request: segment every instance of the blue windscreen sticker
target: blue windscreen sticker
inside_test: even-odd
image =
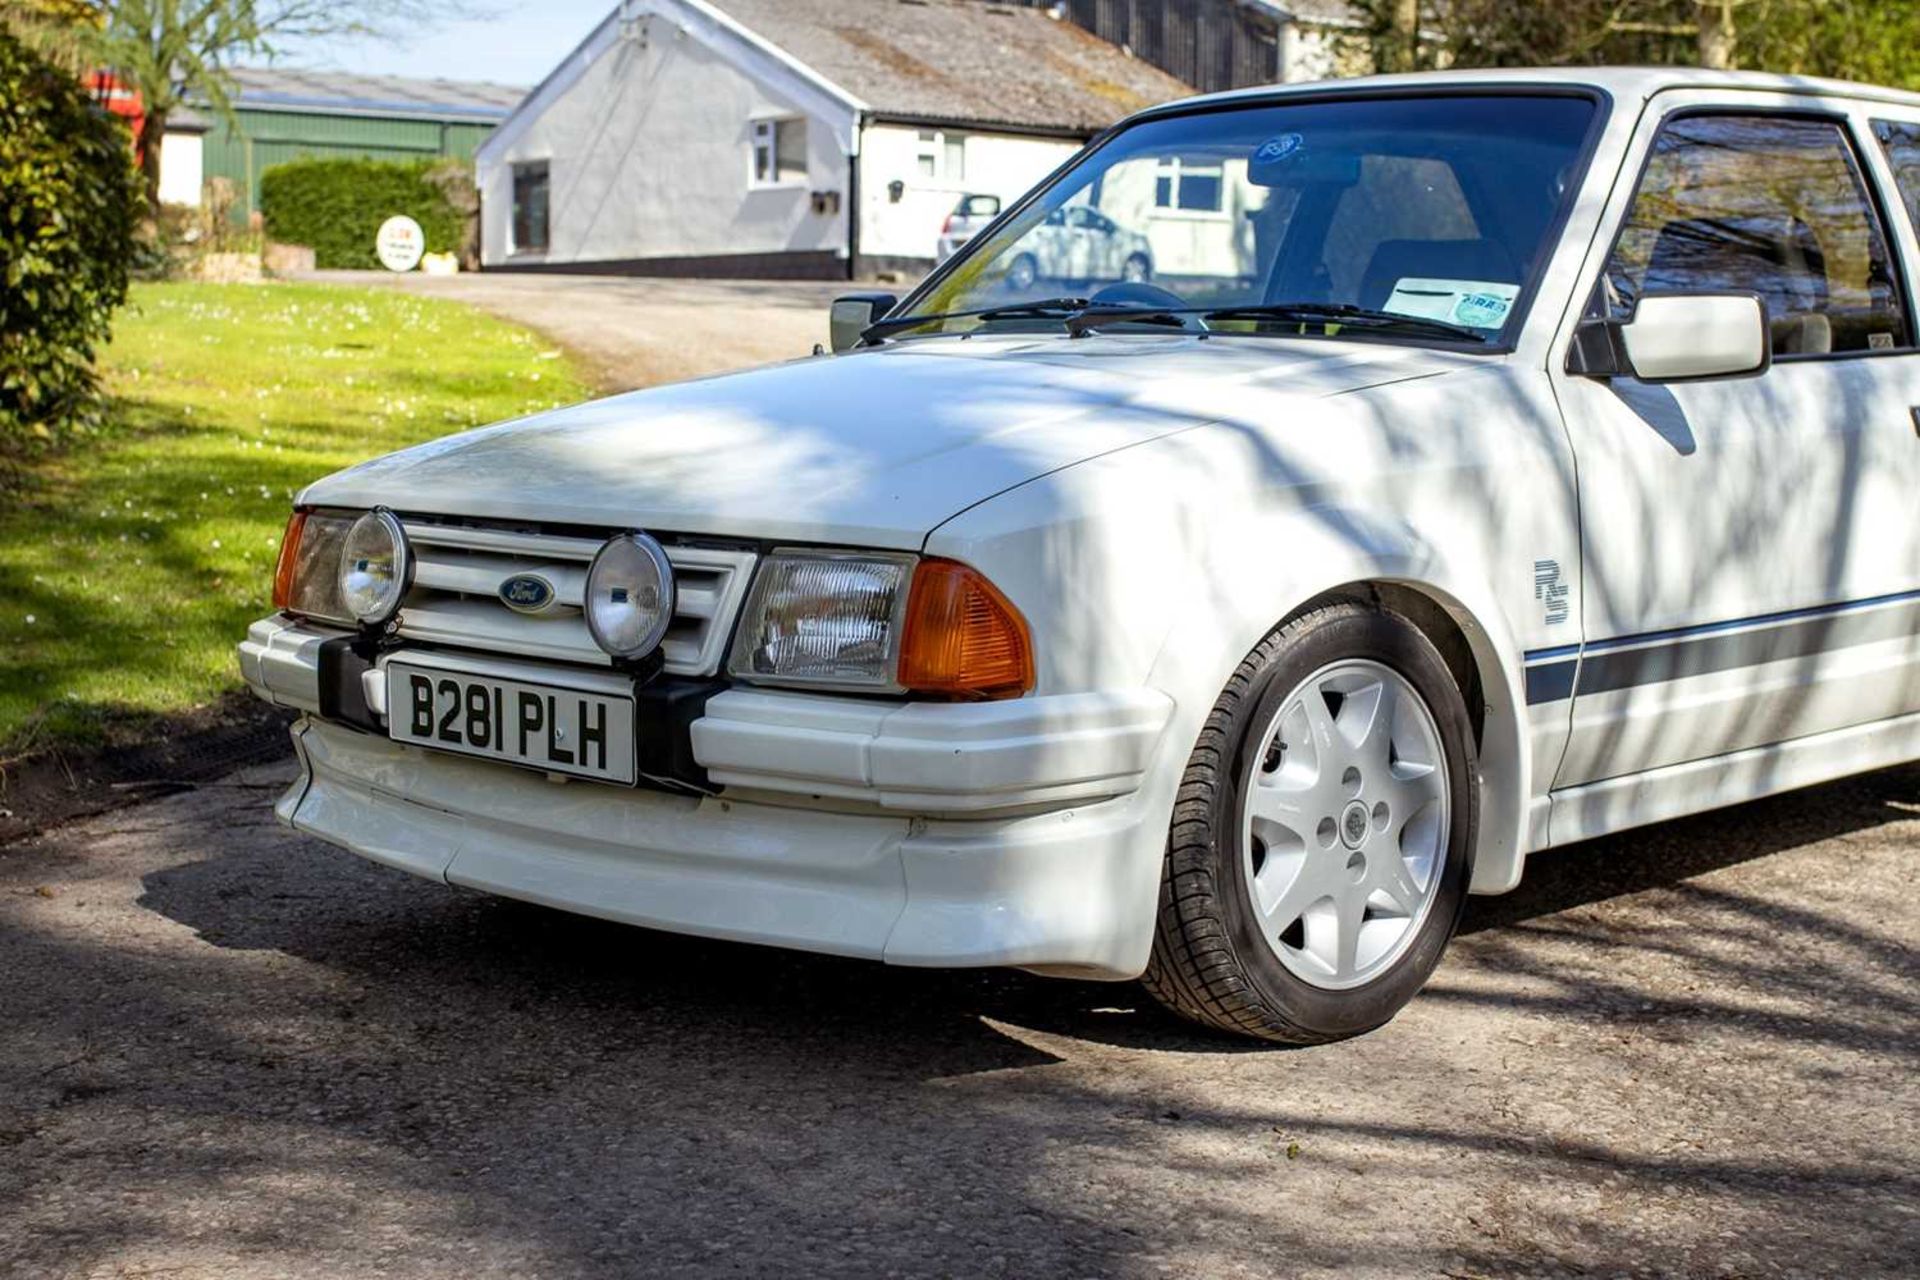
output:
[[[1299,152],[1304,146],[1304,137],[1297,132],[1280,135],[1262,142],[1253,155],[1254,162],[1260,164],[1270,164],[1283,161]]]

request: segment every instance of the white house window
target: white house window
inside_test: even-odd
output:
[[[1177,155],[1161,159],[1156,170],[1155,202],[1156,208],[1194,211],[1217,212],[1222,209],[1224,174],[1222,166],[1183,162]]]
[[[756,120],[752,126],[752,179],[755,185],[772,185],[780,183],[805,181],[807,174],[806,122],[803,118]]]
[[[512,193],[510,239],[512,252],[544,252],[549,246],[549,165],[547,161],[513,164],[511,169]]]
[[[918,132],[917,166],[920,176],[936,181],[959,182],[965,179],[965,136],[936,130],[922,130]]]

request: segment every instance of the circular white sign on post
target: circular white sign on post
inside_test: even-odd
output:
[[[381,225],[376,238],[376,250],[380,263],[389,270],[396,272],[409,272],[417,267],[425,251],[424,231],[415,220],[405,215],[396,215],[388,219]]]

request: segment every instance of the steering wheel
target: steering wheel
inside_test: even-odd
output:
[[[1146,282],[1118,282],[1106,286],[1093,293],[1089,300],[1094,305],[1137,305],[1145,307],[1183,308],[1188,304],[1185,299],[1168,289]]]
[[[1143,309],[1166,308],[1178,311],[1189,305],[1187,300],[1173,291],[1150,283],[1128,281],[1108,285],[1089,295],[1089,304],[1094,307],[1108,306],[1117,307],[1137,306]],[[1183,328],[1204,330],[1208,327],[1198,316],[1184,315],[1179,317]]]

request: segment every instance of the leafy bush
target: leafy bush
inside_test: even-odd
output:
[[[125,300],[143,199],[126,128],[93,104],[81,85],[0,30],[0,213],[0,456],[11,455],[85,425],[97,415],[98,397],[93,368],[94,347],[109,338],[112,311]]]
[[[435,161],[397,162],[353,158],[297,160],[273,166],[262,174],[260,205],[268,237],[277,242],[310,246],[319,268],[378,268],[375,240],[380,224],[393,215],[414,217],[424,231],[428,253],[458,250],[464,229],[462,216],[429,176]]]

